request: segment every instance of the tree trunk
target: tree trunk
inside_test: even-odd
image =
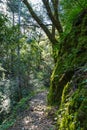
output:
[[[54,16],[52,12],[50,7],[49,2],[48,0],[42,0],[44,4],[47,11],[49,17],[56,28],[59,33],[60,36],[62,32],[63,34],[63,30],[58,17],[58,4],[57,6],[58,2],[58,0],[56,4],[56,2],[54,3],[53,1],[54,5],[53,3],[54,11],[57,17]]]
[[[19,102],[22,97],[22,89],[21,80],[20,67],[20,45],[19,41],[20,35],[20,21],[21,23],[20,18],[20,6],[21,8],[20,3],[21,5],[20,1],[18,7],[19,7],[18,12],[19,10],[18,15],[18,19],[19,29],[18,30],[19,34],[18,43],[17,49],[18,63],[18,67],[17,65],[18,72],[18,76],[17,80],[18,86],[18,92],[19,96],[18,94]]]

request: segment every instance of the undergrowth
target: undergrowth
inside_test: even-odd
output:
[[[15,107],[10,114],[10,115],[0,126],[0,130],[6,130],[10,127],[13,126],[13,125],[16,121],[17,117],[26,109],[30,109],[28,108],[30,107],[28,103],[29,99],[31,99],[35,94],[35,92],[31,92],[27,97],[21,99],[19,103],[18,101],[18,103]]]

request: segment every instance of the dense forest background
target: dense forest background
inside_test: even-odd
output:
[[[40,28],[36,23],[32,22],[33,21],[31,16],[28,16],[31,14],[25,13],[27,9],[22,5],[21,1],[13,1],[3,2],[3,0],[0,4],[1,4],[5,6],[2,8],[6,8],[5,13],[2,9],[0,15],[0,66],[0,123],[1,123],[6,119],[17,104],[21,99],[26,97],[30,95],[31,97],[31,93],[34,93],[36,89],[36,86],[38,89],[41,85],[43,90],[44,88],[45,87],[49,87],[49,82],[52,71],[54,64],[52,56],[52,48],[43,32],[42,32]]]
[[[2,130],[8,129],[10,125],[13,125],[14,121],[8,122],[9,117],[11,118],[13,112],[13,116],[12,118],[16,117],[17,113],[26,109],[26,105],[24,104],[26,101],[28,99],[37,92],[45,89],[49,90],[49,93],[47,99],[48,104],[53,106],[57,106],[56,114],[57,118],[57,130],[87,130],[87,4],[86,0],[76,0],[78,1],[72,0],[43,0],[35,1],[30,0],[30,1],[26,0],[20,1],[22,0],[10,0],[4,1],[0,0],[0,7],[1,5],[0,12],[0,126]]]

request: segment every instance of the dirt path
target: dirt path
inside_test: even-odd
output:
[[[55,127],[54,127],[52,119],[47,117],[46,110],[47,105],[46,102],[47,92],[41,92],[39,93],[35,96],[29,101],[30,106],[29,110],[25,110],[20,116],[17,120],[13,127],[8,130],[55,130]]]

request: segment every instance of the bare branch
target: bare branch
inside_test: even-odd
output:
[[[59,42],[52,36],[52,34],[49,30],[43,23],[39,17],[37,15],[32,8],[30,4],[27,0],[23,0],[24,3],[27,7],[29,11],[32,16],[40,26],[44,31],[48,37],[51,42],[55,44],[55,43]]]
[[[63,31],[62,27],[59,21],[59,19],[56,19],[52,12],[50,7],[49,4],[49,0],[42,0],[44,4],[47,11],[49,17],[54,25],[58,31],[60,35],[61,35],[61,34]],[[58,12],[58,11],[57,10],[57,12]]]

